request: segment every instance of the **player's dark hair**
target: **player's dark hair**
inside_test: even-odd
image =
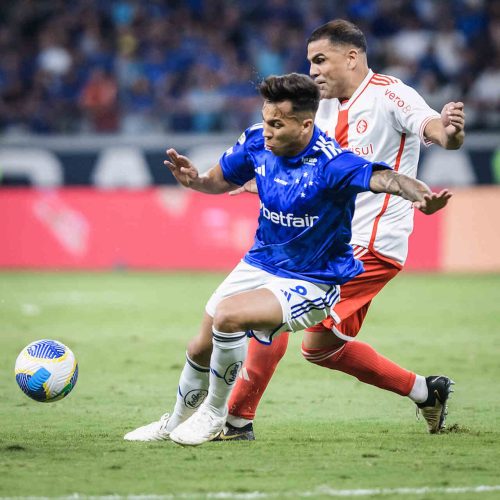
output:
[[[360,28],[354,24],[344,19],[339,19],[328,22],[314,30],[307,41],[307,44],[323,39],[328,39],[332,45],[342,44],[345,45],[351,45],[361,50],[366,53],[367,47],[366,39]]]
[[[319,105],[320,95],[319,88],[309,76],[303,74],[293,73],[280,76],[272,75],[264,79],[259,86],[260,93],[265,100],[274,103],[279,103],[285,101],[290,101],[292,105],[292,110],[297,113],[304,112],[311,112],[315,114]]]

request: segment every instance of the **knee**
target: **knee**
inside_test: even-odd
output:
[[[336,364],[339,360],[342,355],[344,346],[345,344],[329,346],[330,347],[317,348],[315,349],[307,347],[304,343],[302,343],[301,352],[303,356],[308,362],[322,366],[326,366],[330,368],[335,369]]]
[[[307,361],[311,363],[317,364],[317,362],[315,354],[317,354],[318,349],[311,349],[307,347],[306,347],[303,342],[301,346],[301,351],[302,355],[305,359]]]
[[[237,310],[229,299],[225,299],[218,304],[213,319],[213,325],[215,330],[226,333],[232,333],[244,330]]]

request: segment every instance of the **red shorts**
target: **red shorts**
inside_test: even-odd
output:
[[[400,268],[375,256],[370,250],[357,247],[358,253],[357,259],[362,261],[365,271],[348,282],[341,286],[341,298],[334,308],[334,317],[329,317],[319,324],[307,329],[308,332],[322,332],[326,329],[334,331],[340,338],[344,336],[355,337],[359,332],[372,300],[389,281],[398,274]]]

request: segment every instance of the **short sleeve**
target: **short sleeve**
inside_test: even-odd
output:
[[[433,119],[440,118],[440,114],[429,106],[416,90],[401,82],[387,87],[386,94],[388,105],[396,121],[403,131],[407,131],[420,137],[420,139],[424,144],[428,145],[428,141],[425,140],[424,131],[427,124]]]
[[[250,129],[241,135],[235,145],[228,149],[222,156],[219,161],[225,180],[240,186],[244,184],[255,176],[254,165],[252,157],[248,147],[256,141],[254,135]]]
[[[390,169],[392,168],[384,162],[370,162],[363,158],[349,151],[345,151],[335,157],[325,166],[324,175],[325,180],[328,186],[335,191],[344,193],[349,196],[370,190],[370,182],[373,170]]]

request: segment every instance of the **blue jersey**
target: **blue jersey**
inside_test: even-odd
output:
[[[258,124],[246,130],[235,145],[224,153],[219,162],[226,180],[239,186],[256,177],[260,201],[260,214],[254,244],[243,258],[247,263],[277,276],[329,284],[343,284],[362,272],[363,267],[360,261],[354,259],[351,245],[351,225],[356,194],[368,190],[373,168],[391,168],[385,164],[369,162],[349,151],[341,149],[339,145],[316,127],[309,145],[299,154],[293,157],[280,157],[265,149],[262,124]]]

